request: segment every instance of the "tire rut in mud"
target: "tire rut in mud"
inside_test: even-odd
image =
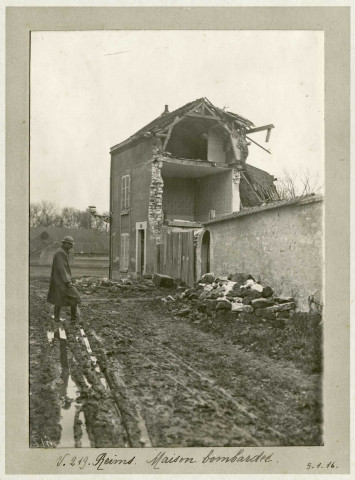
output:
[[[168,348],[158,344],[154,336],[145,335],[144,329],[136,331],[124,320],[119,311],[110,312],[119,316],[119,323],[111,324],[109,311],[104,322],[100,322],[92,309],[88,307],[86,318],[88,323],[101,331],[101,345],[105,342],[105,354],[117,359],[123,367],[122,373],[129,388],[141,401],[149,431],[156,446],[248,445],[283,444],[285,436],[264,422],[246,406],[235,399],[231,393],[220,387],[204,373],[196,370],[183,359]]]
[[[286,403],[273,392],[263,390],[262,385],[253,390],[263,376],[245,380],[249,368],[252,375],[263,361],[243,353],[224,355],[223,347],[213,335],[199,332],[182,320],[175,322],[169,313],[157,307],[158,300],[128,298],[123,301],[107,298],[99,302],[91,301],[83,305],[80,325],[63,322],[60,326],[66,333],[66,340],[55,334],[50,345],[46,337],[46,330],[57,331],[58,327],[50,318],[48,307],[42,295],[34,319],[31,312],[31,328],[42,329],[40,340],[35,340],[36,348],[40,348],[49,363],[51,375],[49,400],[53,398],[45,416],[32,415],[31,422],[46,426],[47,436],[51,422],[59,426],[59,438],[63,414],[63,396],[56,386],[64,369],[59,346],[65,345],[68,368],[78,393],[75,399],[76,410],[71,419],[71,431],[73,446],[82,446],[86,430],[92,447],[154,447],[291,445],[287,428],[294,428],[308,417],[299,411],[288,385],[278,385],[279,392],[289,395]],[[277,408],[278,402],[287,405],[288,411],[280,416]],[[32,358],[40,361],[41,354],[33,349]],[[226,349],[237,351],[237,347],[225,345]],[[301,433],[297,433],[296,442],[300,442]],[[35,373],[39,366],[32,363]],[[49,412],[55,412],[49,421]],[[268,375],[266,367],[261,373]],[[252,398],[255,391],[259,398]],[[54,446],[62,446],[59,440]],[[298,416],[295,423],[293,412]],[[236,364],[241,361],[241,370]],[[283,367],[277,366],[276,373]],[[187,335],[197,335],[193,339]],[[34,386],[38,383],[34,377]],[[84,416],[85,422],[79,420]]]
[[[30,446],[42,448],[92,446],[90,447],[115,447],[142,446],[142,442],[132,440],[117,404],[115,395],[112,393],[103,373],[96,363],[96,359],[87,350],[83,335],[78,325],[74,325],[67,321],[63,321],[58,325],[51,316],[43,294],[31,288],[30,317]],[[83,445],[84,432],[89,440]],[[83,413],[85,420],[80,419]]]

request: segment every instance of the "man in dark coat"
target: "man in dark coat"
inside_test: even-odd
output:
[[[54,314],[55,320],[59,321],[60,308],[64,306],[71,306],[71,320],[74,321],[77,319],[77,305],[81,303],[81,299],[79,293],[73,285],[71,277],[71,271],[69,259],[69,252],[75,243],[72,237],[67,236],[62,241],[62,247],[57,250],[54,255],[49,289],[47,298],[48,302],[54,305]]]

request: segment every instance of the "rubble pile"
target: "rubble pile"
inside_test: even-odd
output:
[[[210,317],[215,317],[219,319],[226,319],[235,320],[239,318],[245,318],[245,315],[252,315],[262,320],[273,321],[281,327],[285,325],[285,321],[295,313],[296,305],[293,297],[285,297],[275,296],[272,288],[268,285],[263,285],[255,280],[252,276],[239,273],[231,275],[227,278],[215,278],[214,273],[208,273],[201,278],[194,288],[183,289],[179,286],[180,293],[177,298],[187,300],[197,307],[198,311],[203,313]],[[176,312],[176,316],[188,316],[190,312],[190,308],[185,307]]]
[[[155,287],[150,275],[146,275],[150,278],[128,276],[118,280],[111,280],[107,278],[89,277],[84,277],[76,280],[75,285],[81,294],[87,295],[91,295],[95,293],[102,294],[106,297],[123,297],[129,295],[136,294],[140,296],[150,296]]]

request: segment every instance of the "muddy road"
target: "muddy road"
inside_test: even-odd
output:
[[[30,446],[35,447],[129,447],[315,445],[321,443],[320,392],[320,374],[304,371],[292,362],[256,353],[240,346],[228,337],[200,328],[203,321],[176,315],[176,306],[163,300],[170,292],[153,286],[152,282],[146,281],[136,285],[124,285],[120,288],[104,287],[97,288],[81,287],[83,299],[80,324],[72,325],[66,312],[58,326],[52,317],[52,308],[46,303],[47,281],[32,280],[30,293]]]

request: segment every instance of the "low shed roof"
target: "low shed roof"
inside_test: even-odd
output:
[[[59,227],[30,227],[30,252],[33,253],[41,251],[51,245],[60,246],[64,237],[69,235],[73,237],[75,242],[74,249],[75,253],[98,254],[109,254],[109,236],[102,232],[91,229],[71,229]]]

